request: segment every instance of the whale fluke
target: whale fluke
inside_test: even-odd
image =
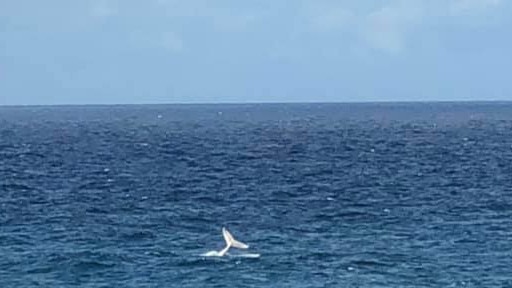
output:
[[[250,246],[246,244],[234,239],[234,238],[230,232],[224,227],[223,226],[222,231],[223,235],[226,243],[228,247],[233,247],[241,249],[248,249],[249,247]]]
[[[202,255],[205,256],[214,256],[221,257],[225,255],[231,247],[237,248],[240,249],[248,249],[249,245],[246,244],[234,239],[234,238],[230,232],[224,227],[222,229],[223,236],[226,243],[226,247],[220,251],[210,251]]]

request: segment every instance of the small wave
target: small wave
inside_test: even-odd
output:
[[[219,256],[217,251],[211,251],[198,255],[202,257],[206,257],[211,258],[209,257],[216,258],[260,258],[261,254],[255,253],[243,253],[231,254],[227,254],[223,256]]]
[[[35,188],[33,187],[22,184],[12,183],[14,184],[4,184],[0,185],[0,190],[7,190],[5,191],[13,190],[17,191],[24,190],[24,191],[31,190],[35,190]]]
[[[389,266],[389,264],[373,260],[356,260],[351,262],[352,265],[350,266],[363,266],[368,267],[385,266]]]
[[[89,181],[91,182],[84,183],[78,186],[78,190],[100,190],[107,189],[111,187],[110,182],[102,181],[104,182],[96,181]]]
[[[239,254],[229,255],[229,257],[238,258],[260,258],[261,254],[255,253],[246,253],[242,254]]]
[[[113,267],[116,265],[112,263],[102,262],[94,260],[80,260],[73,264],[73,268],[80,270],[87,270],[85,271],[92,270],[99,270]]]
[[[46,274],[50,273],[54,271],[54,269],[48,266],[43,266],[45,267],[37,267],[30,269],[25,272],[28,274]]]
[[[109,210],[100,208],[98,207],[89,207],[91,208],[87,208],[86,211],[87,213],[96,214],[109,214],[110,212]]]
[[[155,238],[155,236],[152,232],[148,231],[132,231],[134,232],[130,232],[124,233],[121,235],[121,237],[126,240],[136,241]]]

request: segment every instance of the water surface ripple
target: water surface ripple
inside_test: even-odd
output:
[[[512,287],[512,103],[463,103],[413,104],[390,104],[161,105],[147,106],[23,107],[0,107],[0,287],[428,287]],[[224,246],[220,229],[225,224],[238,239],[251,244],[251,252],[263,254],[259,259],[229,258],[202,258],[199,254]]]

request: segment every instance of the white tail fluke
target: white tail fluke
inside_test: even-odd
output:
[[[233,247],[241,249],[248,249],[249,247],[250,246],[246,244],[239,241],[235,240],[231,233],[224,227],[222,229],[223,235],[227,245],[227,247]]]
[[[224,238],[227,246],[220,251],[210,251],[201,255],[201,256],[216,257],[221,257],[229,254],[227,253],[230,248],[232,247],[240,249],[248,249],[249,245],[246,244],[239,241],[235,240],[231,233],[224,227],[222,229],[223,236]],[[231,256],[235,257],[259,258],[261,254],[234,254],[236,255]]]

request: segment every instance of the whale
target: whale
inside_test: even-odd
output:
[[[248,249],[249,247],[250,246],[246,244],[235,239],[231,233],[224,227],[222,229],[222,233],[226,244],[225,248],[219,251],[210,251],[203,254],[202,256],[215,257],[222,257],[226,255],[228,255],[229,248]]]

